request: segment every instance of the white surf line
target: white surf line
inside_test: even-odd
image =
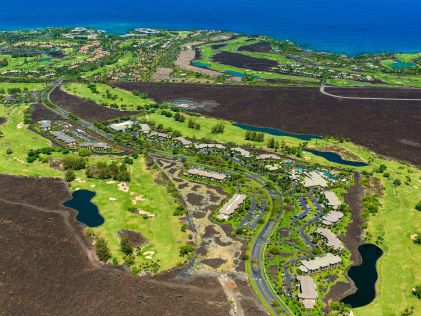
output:
[[[361,100],[376,100],[395,101],[421,101],[421,99],[398,98],[392,98],[372,97],[360,97],[342,96],[333,94],[325,91],[325,87],[326,86],[322,85],[320,87],[320,92],[325,95],[336,98],[344,99]]]

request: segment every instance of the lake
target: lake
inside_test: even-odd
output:
[[[352,266],[348,272],[348,276],[354,281],[357,291],[354,293],[344,298],[341,302],[349,305],[353,308],[361,307],[366,305],[373,301],[375,297],[375,286],[378,276],[376,268],[376,261],[382,256],[383,252],[379,247],[373,244],[362,244],[358,249],[362,258],[362,264],[358,266]]]
[[[233,125],[249,131],[261,132],[276,136],[287,136],[296,138],[304,141],[308,141],[312,139],[319,139],[323,138],[321,136],[305,134],[300,134],[292,133],[273,128],[259,127],[251,125],[239,123],[234,123]]]
[[[368,166],[368,164],[363,162],[357,161],[346,160],[336,153],[332,152],[324,151],[319,151],[311,149],[303,149],[306,151],[318,156],[322,157],[328,161],[344,165],[357,167],[361,167]]]
[[[64,206],[71,208],[77,211],[76,220],[90,227],[96,227],[102,225],[104,222],[104,218],[100,215],[99,210],[97,206],[90,201],[97,194],[91,191],[85,190],[78,190],[73,192],[71,199],[63,203]]]
[[[326,0],[321,1],[307,0],[296,1],[278,0],[254,1],[248,0],[234,0],[230,1],[218,0],[201,2],[190,0],[177,1],[169,0],[141,1],[123,0],[119,1],[109,0],[86,1],[82,0],[65,1],[61,0],[21,0],[17,1],[2,1],[2,7],[0,11],[0,29],[35,28],[57,26],[90,26],[117,33],[123,33],[133,27],[152,27],[172,29],[219,29],[250,34],[261,34],[280,39],[289,39],[297,42],[307,48],[352,54],[389,51],[396,52],[410,52],[421,51],[421,43],[419,35],[421,31],[421,2],[417,0],[407,0],[399,6],[394,0],[358,0],[348,1]]]

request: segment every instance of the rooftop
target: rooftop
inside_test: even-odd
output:
[[[336,194],[332,191],[326,191],[322,193],[324,194],[324,195],[328,201],[328,205],[334,207],[332,208],[336,209],[341,205],[341,201],[338,198]]]
[[[148,124],[139,124],[140,131],[143,133],[149,133],[151,130]]]
[[[258,156],[257,159],[260,160],[273,159],[278,160],[281,158],[278,155],[274,154],[262,154]]]
[[[341,241],[330,229],[326,228],[317,228],[315,232],[321,235],[327,240],[326,245],[329,247],[331,247],[336,250],[341,250],[343,249],[343,245]]]
[[[132,127],[134,123],[133,121],[129,120],[130,121],[126,121],[118,123],[114,123],[109,125],[110,128],[115,130],[117,131],[121,131]]]
[[[340,256],[334,255],[330,253],[326,254],[326,255],[309,260],[302,260],[301,263],[302,265],[298,268],[303,272],[316,272],[320,269],[323,269],[328,268],[333,265],[339,264],[342,260]]]
[[[315,282],[311,276],[298,276],[297,279],[300,283],[301,293],[297,295],[302,302],[305,308],[310,309],[308,308],[313,308],[316,302],[318,295]]]
[[[225,146],[220,144],[197,144],[194,146],[198,149],[225,149]]]
[[[175,140],[180,142],[183,146],[188,146],[192,145],[192,142],[189,140],[183,137],[179,137],[175,138]]]
[[[338,211],[331,211],[322,217],[322,223],[329,226],[334,224],[340,220],[343,216],[344,215],[342,212]]]
[[[212,171],[208,171],[203,169],[196,168],[192,168],[188,170],[188,172],[190,175],[194,175],[207,178],[214,179],[220,181],[222,181],[226,179],[227,175],[225,174]]]
[[[74,143],[77,141],[74,138],[60,131],[51,131],[51,134],[57,138],[58,139],[68,144]]]
[[[230,200],[226,203],[224,205],[220,210],[218,215],[217,218],[221,220],[226,219],[228,219],[241,204],[245,201],[246,197],[246,195],[242,194],[234,194]]]
[[[232,151],[239,153],[242,156],[246,158],[249,158],[251,155],[252,154],[248,151],[244,149],[239,147],[234,147],[236,148],[231,148],[231,152]]]
[[[310,171],[312,172],[305,173],[304,182],[304,186],[307,187],[312,187],[316,186],[325,187],[329,184],[328,183],[323,177],[321,173],[317,171]]]

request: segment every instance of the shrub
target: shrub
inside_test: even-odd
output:
[[[101,261],[106,262],[110,259],[111,259],[111,255],[108,247],[106,242],[104,238],[100,237],[99,236],[96,240],[95,247],[96,253],[98,257]]]
[[[180,247],[180,256],[185,256],[193,252],[194,248],[192,245],[188,244],[185,244]]]
[[[120,248],[123,253],[128,256],[132,254],[133,252],[133,248],[131,244],[127,235],[122,235],[121,237],[120,244]]]
[[[416,210],[421,211],[421,200],[420,200],[415,207]]]
[[[221,123],[219,123],[212,127],[212,133],[217,134],[222,134],[224,132],[224,128],[225,128],[223,124]]]
[[[71,169],[74,170],[80,170],[85,168],[86,166],[86,162],[85,158],[81,157],[73,156],[69,156],[64,158],[63,157],[62,163],[63,161],[63,166],[65,170]]]
[[[65,172],[65,180],[66,182],[70,182],[74,180],[76,177],[76,176],[73,170],[71,169],[70,169]]]

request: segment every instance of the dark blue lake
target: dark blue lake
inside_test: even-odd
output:
[[[80,222],[90,227],[96,227],[102,225],[104,222],[104,218],[99,214],[99,210],[97,206],[90,201],[97,194],[91,191],[85,190],[78,190],[73,192],[71,199],[63,203],[64,206],[71,208],[77,211],[76,219]]]
[[[299,134],[291,133],[277,129],[263,127],[259,127],[251,125],[244,124],[238,123],[234,123],[233,125],[241,128],[247,130],[259,132],[263,132],[271,135],[278,136],[287,136],[297,138],[301,140],[307,141],[313,139],[319,139],[323,138],[321,136],[304,134]]]
[[[280,39],[289,39],[297,42],[308,48],[352,54],[389,51],[398,52],[421,51],[421,2],[417,0],[406,0],[400,3],[394,0],[357,0],[349,1],[327,0],[320,1],[308,0],[295,1],[285,0],[223,0],[203,1],[185,0],[181,1],[167,0],[144,1],[122,0],[97,0],[93,1],[79,0],[21,0],[17,1],[1,1],[0,20],[0,28],[9,29],[60,26],[91,26],[120,34],[133,27],[155,27],[173,29],[219,29],[250,34],[261,34]]]
[[[380,248],[373,244],[362,244],[358,249],[361,255],[363,261],[361,265],[351,267],[347,275],[353,280],[357,288],[356,292],[344,298],[341,302],[349,305],[353,308],[361,307],[366,305],[373,301],[375,297],[375,285],[378,278],[376,267],[377,260],[382,256],[383,252]]]
[[[322,157],[331,162],[349,166],[360,167],[368,166],[368,164],[364,163],[365,162],[346,160],[341,157],[341,156],[336,153],[332,152],[319,151],[311,149],[303,149],[306,151],[318,156]]]

